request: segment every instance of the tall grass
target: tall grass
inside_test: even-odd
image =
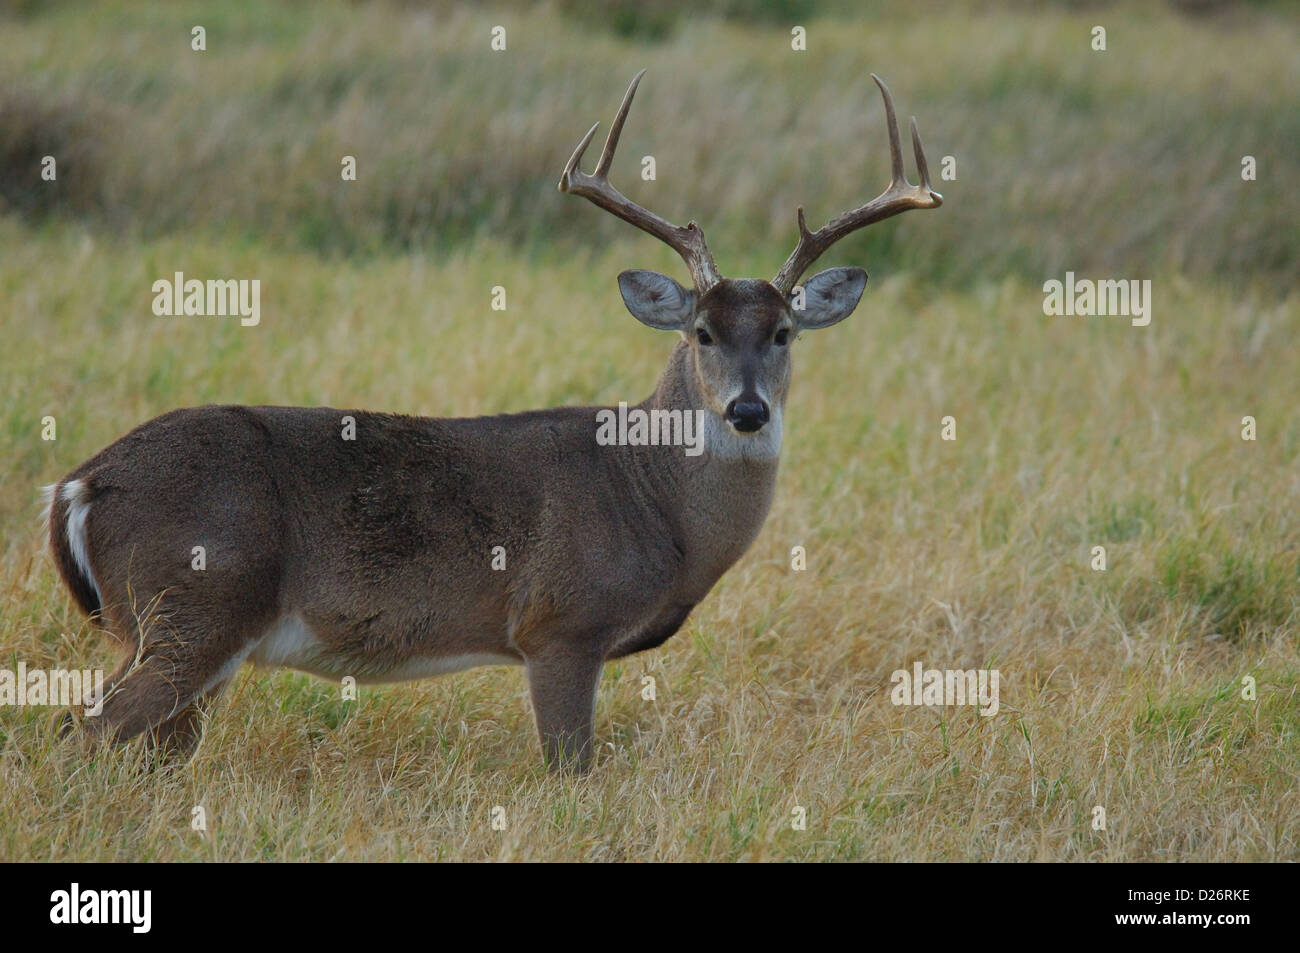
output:
[[[81,752],[54,747],[42,711],[7,709],[0,720],[0,855],[7,858],[254,859],[550,858],[575,859],[1297,859],[1297,737],[1297,426],[1293,361],[1285,345],[1300,329],[1294,298],[1282,303],[1163,278],[1161,313],[1141,332],[1121,321],[1043,318],[1038,289],[1010,280],[971,294],[899,276],[873,287],[859,314],[835,329],[800,340],[778,502],[756,546],[665,648],[609,667],[600,694],[600,764],[587,782],[541,778],[524,682],[517,671],[486,670],[339,699],[338,687],[301,676],[246,672],[216,713],[196,763],[176,777],[135,776],[128,753],[102,756],[82,770]],[[476,245],[443,262],[418,255],[358,263],[321,261],[311,254],[170,237],[121,247],[74,228],[35,234],[12,220],[0,225],[7,255],[0,276],[7,346],[0,360],[8,466],[0,491],[6,550],[0,637],[8,665],[112,665],[111,653],[72,608],[41,548],[34,492],[126,428],[170,406],[214,401],[315,403],[457,415],[638,398],[648,392],[670,342],[621,315],[612,276],[626,262],[622,248],[539,270],[505,245]],[[154,319],[146,278],[173,265],[196,274],[260,274],[266,286],[262,326],[240,329],[237,319]],[[890,673],[917,660],[943,667],[995,666],[1004,672],[1000,716],[889,705]],[[212,820],[207,837],[189,830],[190,808],[202,803]],[[488,288],[507,282],[511,310],[491,312]],[[1243,413],[1259,419],[1260,441],[1238,439]],[[1088,569],[1093,544],[1108,546],[1108,572]],[[957,416],[957,442],[938,440],[940,416]],[[40,417],[57,416],[59,440],[39,441]],[[808,548],[808,572],[790,571],[792,546]],[[789,829],[794,806],[809,808],[808,831]],[[491,830],[489,810],[506,807],[509,830]],[[658,679],[658,701],[640,699],[645,674]],[[1108,832],[1090,829],[1095,805],[1107,808]],[[1258,681],[1256,701],[1240,697],[1245,675]]]

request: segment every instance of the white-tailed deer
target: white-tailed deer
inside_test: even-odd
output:
[[[689,414],[700,421],[700,453],[645,439],[612,445],[598,438],[599,408],[563,408],[475,419],[437,419],[319,408],[212,406],[171,411],[130,432],[50,487],[49,526],[53,557],[76,602],[127,647],[126,658],[108,681],[101,715],[64,722],[116,742],[143,735],[155,745],[188,753],[202,734],[202,712],[245,662],[373,682],[414,679],[486,664],[524,664],[547,763],[585,768],[592,754],[595,692],[604,661],[656,647],[669,638],[759,533],[773,496],[791,366],[789,344],[803,330],[829,327],[854,311],[868,278],[861,268],[832,268],[795,287],[802,273],[836,241],[855,230],[909,209],[938,207],[913,119],[913,147],[922,185],[907,183],[891,95],[878,77],[889,129],[893,181],[882,195],[810,233],[800,208],[798,245],[772,281],[721,278],[698,225],[675,226],[625,198],[607,178],[641,71],[628,88],[593,175],[577,168],[597,126],[583,138],[564,170],[559,190],[581,196],[667,243],[685,260],[694,288],[652,271],[625,271],[617,279],[627,308],[640,322],[681,335],[653,394],[635,408],[660,423]],[[344,416],[355,418],[354,439],[345,439]]]

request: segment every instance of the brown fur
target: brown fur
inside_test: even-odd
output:
[[[829,268],[795,288],[806,268],[841,236],[908,209],[938,207],[914,126],[913,140],[922,186],[906,184],[889,91],[877,76],[891,130],[892,184],[879,197],[809,233],[800,209],[798,246],[772,281],[721,279],[698,225],[674,226],[631,202],[608,183],[607,172],[642,71],[630,84],[593,175],[577,170],[595,126],[574,151],[559,185],[663,240],[681,254],[696,284],[690,291],[656,272],[626,271],[618,277],[627,308],[646,325],[683,334],[654,393],[639,408],[704,412],[710,445],[696,458],[673,446],[600,446],[595,408],[567,408],[469,420],[416,418],[323,408],[205,407],[167,413],[131,432],[74,471],[54,488],[49,537],[56,563],[77,602],[131,647],[89,731],[118,741],[149,733],[161,744],[192,749],[202,725],[193,707],[211,701],[245,658],[291,664],[329,677],[404,678],[439,659],[523,661],[547,762],[585,766],[592,755],[595,691],[603,661],[663,644],[757,536],[772,501],[791,365],[788,343],[799,330],[829,327],[853,312],[868,278],[860,268]],[[84,489],[86,558],[100,599],[71,545],[64,487],[73,479]],[[356,440],[340,439],[344,414],[355,418]],[[190,568],[195,545],[206,548],[206,570]],[[504,572],[490,567],[495,546],[507,553]]]
[[[304,668],[326,675],[381,681],[398,666],[423,658],[486,652],[525,663],[548,759],[585,763],[591,753],[594,692],[603,660],[660,645],[757,536],[772,500],[777,461],[688,457],[679,446],[601,446],[596,443],[596,408],[566,408],[476,419],[434,419],[322,408],[210,406],[169,412],[130,432],[65,477],[51,507],[50,540],[58,569],[84,611],[99,611],[104,625],[131,648],[111,680],[103,716],[83,722],[89,731],[120,741],[146,733],[197,743],[196,703],[211,696],[280,618],[301,617],[319,641],[320,657]],[[767,282],[723,282],[700,305],[747,387],[761,370],[763,342],[789,311]],[[714,408],[721,377],[702,376],[700,347],[685,335],[645,408]],[[98,605],[69,548],[61,488],[73,479],[85,484],[87,552],[104,604]],[[190,568],[194,546],[206,547],[206,570]],[[356,419],[356,440],[340,438],[345,414]],[[506,570],[491,569],[492,548],[505,547]],[[778,400],[784,401],[788,362],[776,378]]]

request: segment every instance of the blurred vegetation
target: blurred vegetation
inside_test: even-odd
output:
[[[883,111],[867,73],[877,71],[890,83],[903,116],[916,114],[936,178],[944,155],[956,157],[957,179],[935,184],[949,199],[941,214],[903,218],[845,240],[832,256],[878,269],[920,268],[930,280],[963,282],[1015,272],[1033,282],[1065,271],[1134,276],[1172,270],[1283,288],[1294,281],[1300,250],[1300,202],[1289,184],[1300,178],[1300,18],[1285,4],[1255,4],[1229,9],[1186,3],[995,5],[729,0],[714,6],[591,0],[506,4],[488,11],[453,3],[182,3],[146,7],[117,2],[6,5],[0,51],[0,204],[34,221],[73,217],[98,228],[147,237],[198,229],[327,254],[375,254],[407,249],[440,250],[488,237],[544,259],[617,241],[650,243],[615,220],[555,191],[559,172],[580,135],[597,119],[606,127],[633,72],[648,67],[612,177],[629,194],[672,220],[701,222],[726,273],[772,274],[795,240],[794,209],[804,204],[813,226],[880,191],[888,170]],[[50,153],[59,161],[58,183],[41,183],[39,158]],[[1259,181],[1242,182],[1239,163],[1246,153],[1258,157]],[[797,22],[808,31],[808,52],[790,51],[790,26]],[[1088,30],[1108,23],[1108,52],[1091,51]],[[639,158],[656,155],[658,181],[641,182]],[[340,181],[343,155],[357,156],[358,182]],[[490,29],[507,26],[507,52],[489,50]],[[190,28],[206,28],[207,52],[190,51]]]

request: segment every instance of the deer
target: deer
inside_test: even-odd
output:
[[[643,69],[628,86],[592,175],[579,168],[599,121],[583,136],[563,170],[559,191],[581,197],[665,243],[683,259],[692,287],[652,270],[626,270],[617,276],[624,305],[640,323],[679,335],[655,388],[636,410],[699,413],[703,451],[692,456],[673,445],[596,441],[597,407],[568,407],[475,418],[433,418],[321,407],[211,405],[173,410],[136,427],[47,489],[49,541],[54,562],[76,605],[126,650],[95,708],[63,712],[58,732],[118,746],[137,738],[154,757],[192,758],[213,705],[244,663],[366,683],[399,682],[497,664],[523,665],[545,766],[554,771],[586,772],[593,761],[597,688],[604,663],[663,645],[756,539],[773,501],[792,366],[789,348],[799,333],[831,327],[855,311],[868,279],[861,267],[831,267],[798,284],[805,271],[842,237],[901,212],[938,207],[914,117],[910,129],[920,186],[906,179],[894,105],[886,83],[871,74],[883,97],[891,160],[891,183],[880,195],[811,232],[799,207],[797,245],[772,280],[722,278],[696,221],[677,226],[629,200],[610,183],[609,172]],[[342,418],[354,421],[353,439],[343,439]]]

